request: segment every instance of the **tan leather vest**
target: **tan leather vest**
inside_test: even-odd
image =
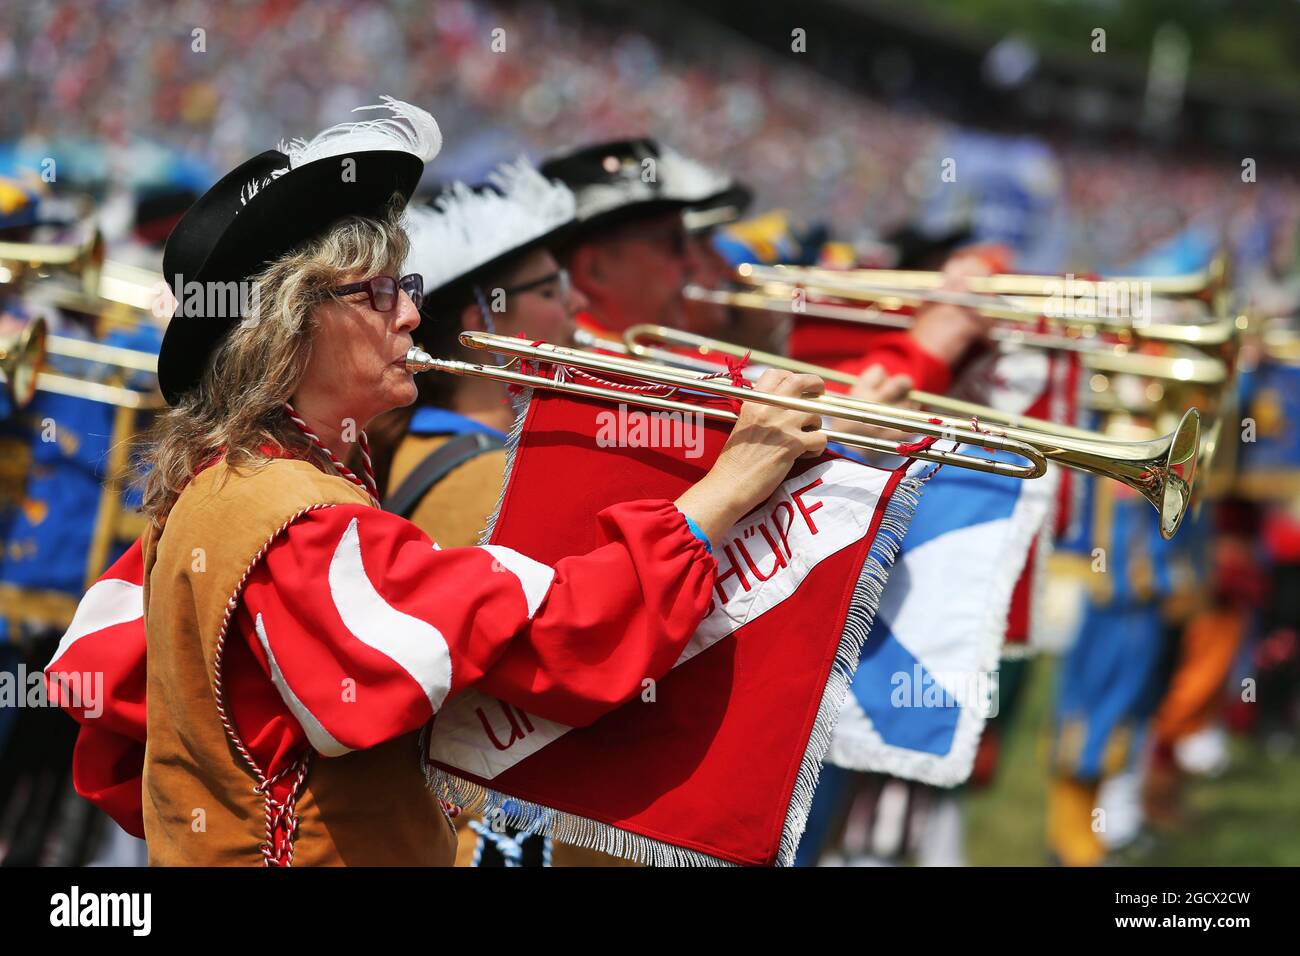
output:
[[[180,495],[160,532],[152,527],[144,535],[148,726],[143,786],[144,827],[151,865],[261,865],[267,836],[266,800],[255,788],[259,781],[224,727],[218,707],[224,642],[243,639],[226,631],[249,571],[293,519],[314,508],[340,504],[371,504],[367,495],[345,479],[324,474],[305,460],[277,459],[257,468],[234,471],[221,462],[199,473]],[[425,783],[416,732],[375,747],[329,759],[313,753],[296,806],[298,828],[292,856],[294,865],[452,865],[456,840],[450,821]]]

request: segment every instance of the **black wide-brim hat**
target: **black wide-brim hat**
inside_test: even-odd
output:
[[[919,269],[938,268],[937,261],[945,258],[961,246],[969,244],[975,236],[969,223],[960,222],[940,231],[928,231],[913,223],[908,223],[885,236],[884,241],[895,249],[897,257],[893,267],[899,269]]]
[[[754,200],[753,190],[743,183],[732,181],[726,187],[696,203],[692,204],[684,213],[683,220],[688,233],[702,233],[712,229],[734,223],[742,219]]]
[[[391,118],[332,127],[313,139],[259,154],[228,173],[186,212],[168,238],[164,252],[164,275],[178,299],[177,309],[166,330],[158,359],[159,386],[167,402],[173,405],[198,384],[219,344],[242,318],[236,306],[243,297],[222,295],[214,284],[247,282],[276,260],[326,233],[334,223],[351,216],[384,218],[395,195],[403,207],[417,187],[425,165],[437,152],[442,141],[436,124],[427,112],[385,97]],[[208,302],[222,307],[209,315]]]
[[[538,167],[543,176],[561,181],[573,191],[577,200],[577,222],[569,241],[580,241],[625,223],[667,212],[685,210],[691,203],[693,197],[676,189],[671,174],[671,159],[655,140],[644,137],[598,143],[546,159]],[[646,175],[653,168],[653,176]]]

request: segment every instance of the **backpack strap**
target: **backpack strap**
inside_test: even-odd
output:
[[[504,442],[483,432],[472,432],[459,435],[449,440],[426,456],[407,476],[396,490],[386,497],[383,503],[383,510],[409,518],[415,507],[428,491],[454,469],[481,454],[504,447]]]

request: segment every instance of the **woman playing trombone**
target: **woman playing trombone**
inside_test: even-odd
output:
[[[675,501],[631,500],[598,514],[604,544],[550,568],[502,546],[440,550],[417,526],[376,508],[377,489],[367,467],[358,476],[341,463],[353,441],[366,459],[365,423],[417,395],[405,362],[423,288],[418,275],[400,275],[408,246],[399,215],[441,140],[432,116],[389,98],[384,119],[330,128],[310,142],[261,153],[226,176],[186,214],[168,241],[164,271],[189,283],[245,283],[248,294],[238,315],[193,314],[183,305],[168,328],[159,363],[160,386],[172,407],[156,428],[144,505],[151,523],[140,544],[91,589],[47,673],[94,667],[110,671],[104,715],[81,714],[77,788],[147,840],[150,861],[159,864],[449,864],[456,844],[447,813],[426,786],[417,738],[449,697],[472,686],[543,717],[579,727],[635,697],[643,680],[667,673],[707,610],[716,569],[709,543],[774,490],[798,456],[819,453],[826,443],[815,415],[747,403],[713,470]],[[822,390],[816,376],[769,372],[757,387],[791,397]]]

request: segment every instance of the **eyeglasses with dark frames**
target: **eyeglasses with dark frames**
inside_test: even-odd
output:
[[[566,268],[561,268],[553,272],[533,280],[513,286],[502,288],[501,292],[505,294],[518,294],[536,290],[550,284],[557,284],[560,302],[568,301],[572,287],[570,276]]]
[[[366,292],[372,309],[381,312],[391,311],[396,306],[399,291],[406,291],[417,309],[421,306],[423,299],[423,279],[421,274],[413,273],[398,278],[382,275],[331,289],[331,295],[342,296]]]

